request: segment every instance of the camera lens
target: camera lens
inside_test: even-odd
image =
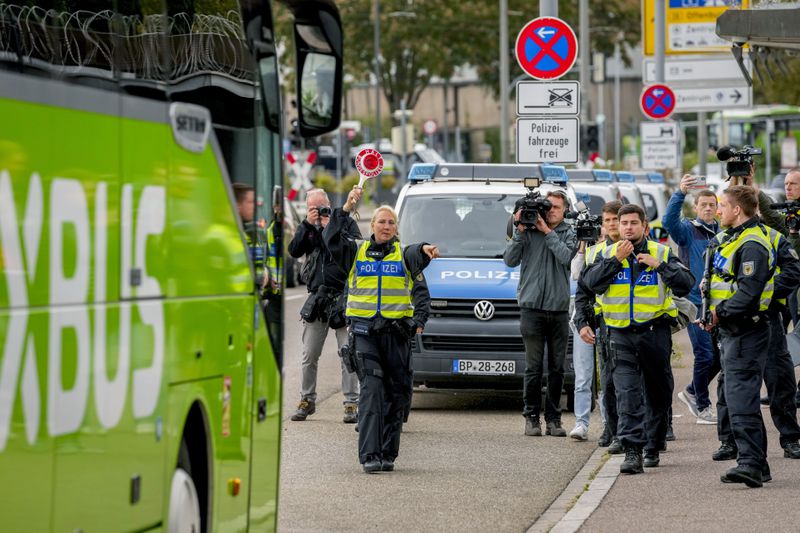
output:
[[[330,217],[330,216],[332,212],[331,208],[327,206],[322,206],[318,208],[318,212],[320,217]]]

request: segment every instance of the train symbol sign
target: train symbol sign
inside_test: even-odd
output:
[[[543,80],[551,80],[558,79],[569,71],[575,63],[577,56],[577,39],[573,30],[567,23],[560,19],[552,17],[539,17],[528,22],[522,29],[518,35],[515,48],[517,60],[520,66],[527,74],[536,79]]]
[[[648,117],[652,119],[664,119],[670,116],[675,109],[676,99],[674,92],[668,86],[661,84],[654,84],[644,88],[640,100],[640,106],[643,113]]]

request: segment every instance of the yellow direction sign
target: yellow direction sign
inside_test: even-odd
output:
[[[732,3],[728,0],[666,0],[666,54],[725,52],[730,50],[731,43],[716,36],[716,19],[732,5],[747,9],[748,0],[736,0]],[[654,36],[655,0],[643,0],[642,14],[643,20],[643,38],[645,45],[645,56],[651,56],[655,54]]]

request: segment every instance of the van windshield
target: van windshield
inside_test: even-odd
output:
[[[408,196],[403,203],[399,217],[399,233],[402,245],[406,245],[425,241],[437,245],[443,257],[501,258],[507,243],[506,235],[509,220],[519,195],[496,194],[492,195],[446,196]]]

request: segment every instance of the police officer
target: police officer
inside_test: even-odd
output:
[[[338,264],[348,273],[346,313],[355,344],[356,355],[361,363],[359,417],[359,459],[365,473],[394,470],[394,462],[399,452],[400,437],[406,405],[410,401],[413,373],[411,362],[410,339],[423,330],[428,315],[430,298],[422,271],[439,253],[436,246],[425,243],[401,247],[397,237],[397,215],[390,206],[379,206],[371,220],[372,237],[359,244],[341,232],[348,215],[360,198],[361,189],[353,188],[342,212],[335,213],[324,233],[325,242]]]
[[[614,388],[612,374],[608,358],[608,332],[603,320],[599,301],[594,293],[588,290],[579,275],[584,268],[602,258],[603,251],[608,247],[612,246],[620,239],[618,211],[623,204],[617,200],[605,203],[602,209],[602,230],[606,238],[586,249],[585,253],[580,250],[573,260],[573,268],[580,260],[580,265],[573,269],[573,278],[578,279],[575,296],[575,313],[573,320],[578,337],[575,341],[574,360],[583,348],[589,347],[589,356],[594,360],[594,347],[597,346],[600,380],[600,393],[601,411],[604,415],[605,427],[597,445],[609,448],[608,452],[614,454],[623,452],[622,446],[617,436],[617,427],[618,417],[616,405],[616,392]],[[575,364],[576,372],[576,418],[578,418],[578,396],[577,376],[578,365],[576,360]],[[588,407],[585,416],[588,418]],[[590,379],[594,377],[590,371]],[[574,430],[569,435],[573,436]]]
[[[587,288],[600,296],[601,309],[609,332],[610,355],[613,367],[613,378],[617,396],[618,423],[617,434],[625,450],[625,459],[619,468],[621,473],[635,474],[643,472],[643,466],[654,467],[659,465],[659,453],[665,444],[669,412],[674,384],[670,364],[672,343],[671,328],[678,314],[671,295],[686,296],[694,285],[694,277],[668,247],[646,239],[647,223],[643,208],[628,203],[619,210],[621,240],[604,251],[602,260],[587,266],[581,277]],[[642,449],[646,450],[645,462],[642,457]]]
[[[794,291],[800,283],[800,263],[797,259],[797,254],[787,239],[773,228],[761,226],[772,246],[772,251],[776,262],[773,298],[766,313],[770,329],[770,341],[764,375],[769,397],[771,418],[780,435],[780,441],[785,457],[800,459],[800,426],[797,421],[795,400],[796,388],[794,377],[794,367],[787,347],[783,317],[788,311],[786,305],[786,297]],[[723,387],[718,392],[718,404],[723,410],[718,425],[718,433],[721,446],[711,457],[717,461],[735,459],[738,453],[731,429]],[[771,477],[767,466],[762,472],[762,481],[768,481]],[[762,446],[765,456],[767,449],[766,431]],[[720,233],[719,241],[724,240],[726,233]],[[723,383],[725,377],[721,375],[719,383]]]
[[[710,297],[711,322],[705,326],[707,330],[719,325],[719,342],[723,375],[722,389],[735,445],[738,451],[737,466],[728,470],[721,478],[722,482],[743,483],[749,487],[761,487],[768,470],[764,446],[765,437],[763,421],[760,410],[759,394],[770,341],[770,331],[766,313],[772,300],[774,289],[773,279],[774,263],[771,244],[756,215],[758,203],[755,192],[751,187],[734,185],[728,188],[720,199],[720,224],[728,229],[714,256],[712,277],[708,288]]]

